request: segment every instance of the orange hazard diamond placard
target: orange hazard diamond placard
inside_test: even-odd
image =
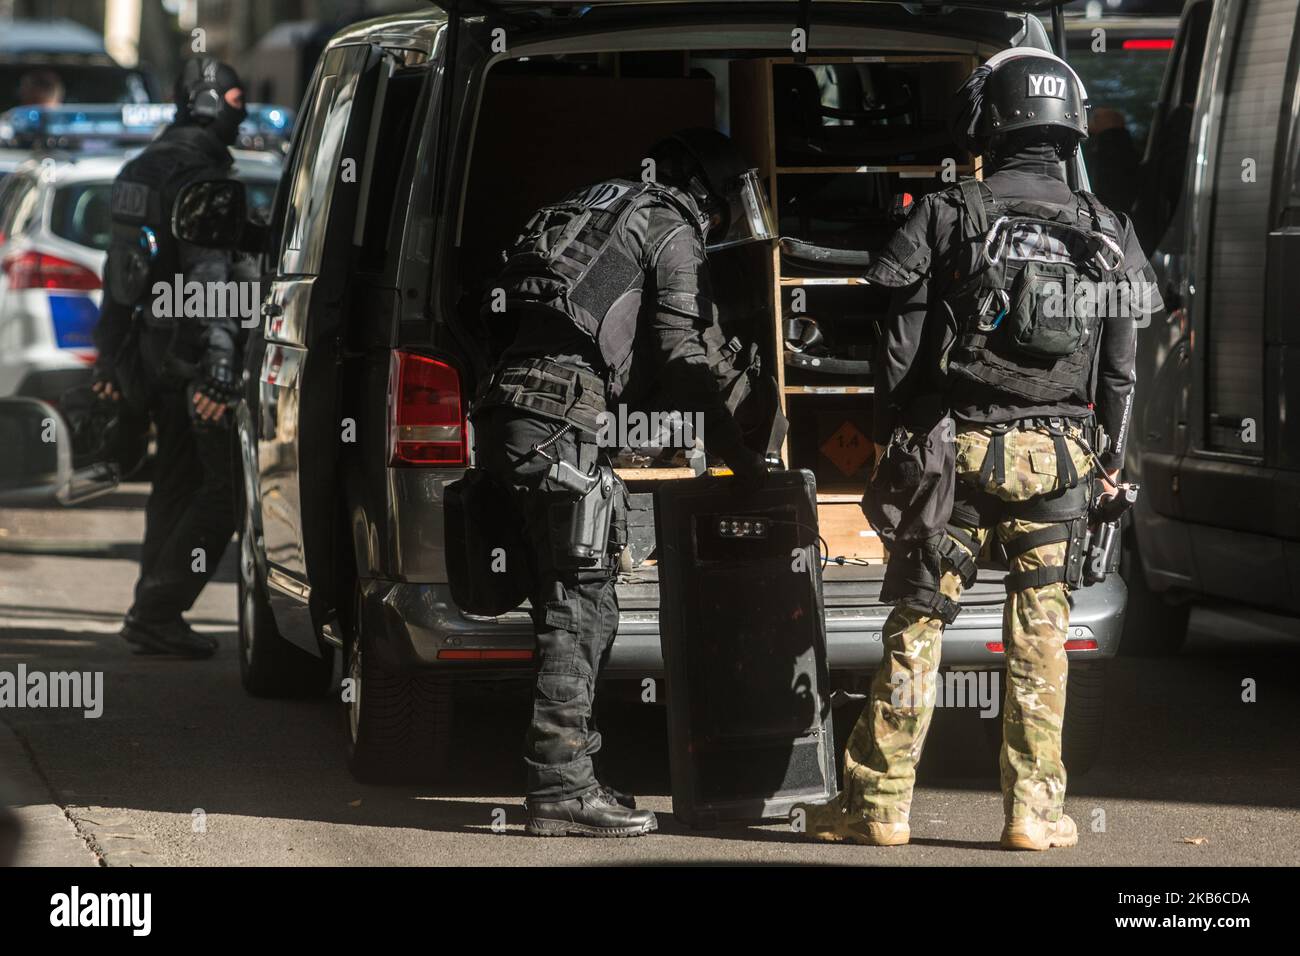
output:
[[[844,421],[820,447],[821,453],[828,459],[846,476],[853,476],[874,456],[874,450],[866,435],[851,421]]]

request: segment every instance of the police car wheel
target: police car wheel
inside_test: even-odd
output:
[[[251,516],[246,512],[239,540],[238,610],[239,650],[241,680],[246,692],[258,697],[299,697],[323,694],[328,690],[333,674],[333,649],[327,646],[323,648],[321,657],[317,658],[288,643],[279,633],[270,607],[265,584],[255,556],[256,536]]]
[[[1126,536],[1121,556],[1121,574],[1127,584],[1128,596],[1119,651],[1127,656],[1148,657],[1160,657],[1176,655],[1186,641],[1190,616],[1190,604],[1171,604],[1161,594],[1150,589],[1147,583],[1140,555],[1130,531]]]
[[[446,775],[449,759],[453,699],[450,681],[431,675],[395,673],[386,669],[374,651],[374,635],[367,630],[362,609],[361,594],[358,586],[347,647],[344,702],[349,771],[361,782],[376,783],[430,782]]]

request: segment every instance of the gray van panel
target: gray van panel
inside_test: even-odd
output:
[[[1254,443],[1243,442],[1237,422],[1251,417],[1262,432],[1264,421],[1263,331],[1266,249],[1277,136],[1288,59],[1297,13],[1296,0],[1253,0],[1245,4],[1229,83],[1221,113],[1222,121],[1213,223],[1210,235],[1210,274],[1208,340],[1208,447],[1262,456],[1263,436],[1257,433]],[[1255,180],[1243,181],[1243,160],[1256,161]]]
[[[439,658],[439,651],[533,651],[536,640],[529,616],[521,609],[494,618],[470,617],[457,609],[447,585],[371,581],[364,586],[364,611],[375,624],[378,637],[376,651],[392,669],[402,673],[426,668],[477,677],[525,673],[533,666],[532,660],[466,662]],[[1068,641],[1096,641],[1096,647],[1067,647],[1070,662],[1114,658],[1119,646],[1128,587],[1117,573],[1103,582],[1072,594]],[[878,605],[826,607],[828,664],[833,672],[857,672],[877,669],[883,657],[882,632],[891,607]],[[978,669],[1004,667],[1003,609],[995,603],[967,607],[943,635],[943,666]],[[621,608],[618,631],[607,663],[601,668],[601,677],[639,679],[663,676],[657,608]]]

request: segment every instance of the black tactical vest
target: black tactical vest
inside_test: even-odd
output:
[[[111,196],[112,229],[106,264],[106,292],[120,305],[130,307],[146,302],[156,281],[170,282],[181,270],[178,244],[171,231],[172,205],[180,188],[185,182],[222,171],[230,162],[228,152],[223,160],[212,151],[205,151],[190,140],[203,134],[200,130],[172,129],[123,166],[114,183]]]
[[[525,319],[528,313],[552,313],[565,317],[596,344],[607,382],[621,379],[632,357],[645,268],[622,227],[630,215],[650,201],[668,202],[704,237],[699,212],[679,194],[660,184],[616,179],[579,189],[560,202],[536,211],[506,254],[506,266],[484,298],[483,317],[489,328],[501,322],[500,291],[504,291],[504,310],[514,321]]]
[[[964,208],[961,259],[963,271],[947,300],[956,323],[955,339],[946,356],[946,371],[954,378],[986,385],[1032,404],[1056,403],[1076,394],[1091,394],[1092,373],[1107,309],[1126,294],[1123,250],[1117,221],[1090,193],[1079,191],[1072,207],[1026,200],[998,201],[984,184],[970,178],[960,184]]]

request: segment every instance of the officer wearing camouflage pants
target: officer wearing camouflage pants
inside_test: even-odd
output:
[[[962,589],[973,583],[981,555],[993,534],[1008,563],[1003,634],[1007,672],[1000,762],[1005,824],[1000,843],[1007,849],[1043,850],[1077,844],[1077,826],[1063,811],[1066,783],[1061,747],[1068,670],[1065,646],[1070,610],[1067,566],[1080,554],[1095,471],[1100,492],[1113,494],[1121,466],[1134,386],[1135,317],[1162,307],[1148,284],[1154,277],[1127,221],[1067,185],[1064,167],[1087,134],[1083,84],[1062,60],[1041,50],[1012,50],[978,68],[959,93],[955,135],[992,173],[983,183],[972,180],[922,199],[867,273],[868,280],[895,290],[888,319],[878,330],[874,438],[881,473],[904,453],[918,453],[917,470],[927,474],[939,450],[948,483],[934,482],[934,496],[951,493],[919,545],[902,539],[891,553],[881,600],[896,604],[883,629],[884,660],[846,748],[843,792],[834,804],[807,807],[806,833],[814,839],[872,845],[907,844],[915,770],[933,713],[944,626],[957,617]],[[1135,294],[1121,310],[1054,309],[1048,296],[1086,285],[1125,284]],[[923,439],[937,423],[950,426],[942,442]],[[874,478],[869,494],[898,490]]]
[[[1060,749],[1067,673],[1064,645],[1070,616],[1065,584],[1060,582],[1007,594],[1003,627],[1008,671],[1003,706],[1004,744],[999,758],[1006,819],[1059,817],[1066,784]],[[874,677],[870,703],[846,744],[844,804],[894,838],[906,833],[916,766],[933,712],[943,627],[942,619],[914,606],[901,604],[890,614],[883,631],[885,661]],[[1005,435],[1008,481],[981,487],[979,477],[995,434],[988,427],[966,427],[956,434],[958,481],[971,490],[981,490],[1015,506],[1057,491],[1053,442],[1047,431],[1018,429]],[[1007,516],[991,530],[955,519],[948,529],[957,546],[974,561],[992,530],[1009,554],[1028,547],[1008,562],[1011,574],[1064,566],[1068,544],[1060,541],[1034,546],[1032,536],[1050,534],[1056,525]],[[963,588],[962,576],[948,565],[939,578],[943,597],[957,603]],[[1067,438],[1073,463],[1081,474],[1088,466],[1087,454],[1078,442]]]

